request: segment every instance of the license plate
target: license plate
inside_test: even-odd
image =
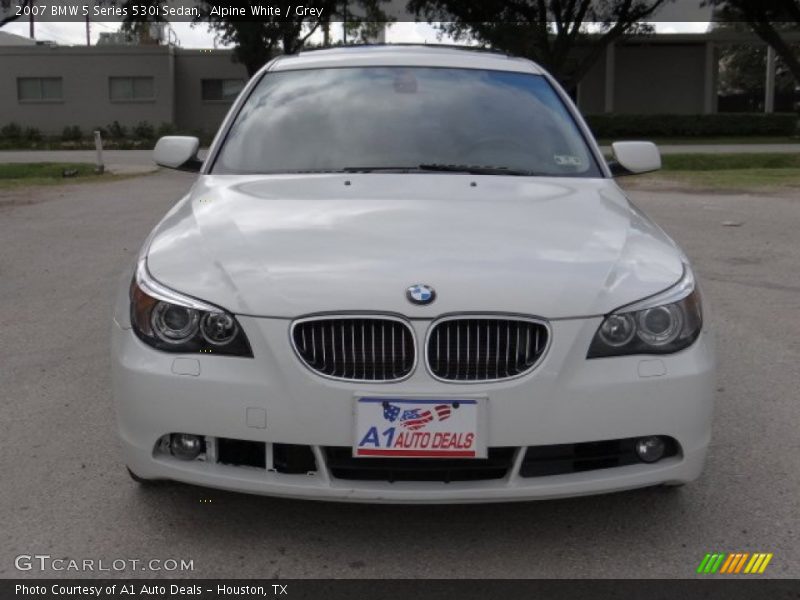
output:
[[[430,458],[482,458],[486,456],[486,450],[479,429],[480,402],[475,399],[421,399],[359,398],[356,407],[355,441],[353,451],[354,457],[407,457]]]

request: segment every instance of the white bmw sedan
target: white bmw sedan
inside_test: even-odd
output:
[[[710,438],[715,361],[700,292],[689,261],[676,244],[625,197],[613,177],[657,169],[661,161],[654,145],[643,142],[614,143],[614,159],[607,163],[575,106],[553,78],[532,62],[499,54],[445,48],[385,46],[314,51],[275,59],[254,76],[232,107],[204,161],[197,159],[197,138],[163,137],[154,151],[159,165],[200,172],[194,185],[152,231],[118,300],[112,329],[114,393],[125,463],[136,481],[174,480],[223,489],[296,498],[405,503],[487,502],[573,496],[692,481],[700,475]]]

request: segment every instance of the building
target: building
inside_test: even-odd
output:
[[[24,127],[35,127],[45,134],[60,134],[65,126],[78,126],[84,131],[107,126],[115,121],[126,127],[145,121],[157,127],[163,123],[173,124],[180,130],[214,132],[247,79],[245,67],[233,62],[231,50],[187,50],[168,46],[140,45],[66,46],[42,45],[4,45],[0,50],[0,126],[12,121]]]
[[[186,50],[170,46],[112,44],[93,46],[62,46],[16,42],[4,46],[0,37],[0,126],[12,122],[50,134],[58,134],[68,125],[87,131],[117,122],[126,127],[145,121],[155,126],[169,122],[182,131],[214,132],[248,77],[243,66],[234,62],[230,50]],[[720,50],[731,45],[763,45],[752,33],[713,31],[706,34],[662,34],[628,38],[609,47],[573,93],[584,114],[614,113],[621,114],[699,114],[716,112],[720,106],[717,89]],[[775,107],[774,80],[775,64],[774,53],[768,52],[763,109],[770,113]],[[794,42],[800,40],[800,33],[789,34]]]
[[[704,114],[715,113],[726,107],[720,100],[718,89],[721,53],[727,48],[740,46],[765,47],[765,43],[752,33],[732,31],[712,31],[705,34],[663,34],[632,37],[608,46],[601,57],[580,83],[575,93],[579,107],[586,114],[614,113],[619,114]],[[768,47],[763,79],[765,96],[762,103],[764,112],[775,112],[775,82],[776,60],[774,51]],[[800,42],[800,32],[783,32],[784,39],[794,43]],[[792,110],[791,101],[784,106],[782,110]]]
[[[0,31],[0,47],[5,46],[35,46],[38,42],[29,38],[13,34],[6,32]]]

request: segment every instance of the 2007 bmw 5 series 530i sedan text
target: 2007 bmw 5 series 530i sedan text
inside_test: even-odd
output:
[[[229,490],[298,498],[401,503],[487,502],[572,496],[691,481],[700,475],[710,438],[715,360],[700,290],[688,259],[672,240],[626,199],[613,177],[658,169],[661,157],[647,141],[614,143],[614,159],[607,163],[572,102],[554,80],[533,62],[503,55],[447,48],[382,46],[313,51],[274,59],[253,78],[237,98],[202,164],[195,137],[162,137],[154,152],[158,165],[200,172],[190,192],[173,207],[149,236],[118,298],[112,330],[114,395],[125,462],[137,481],[168,479]]]

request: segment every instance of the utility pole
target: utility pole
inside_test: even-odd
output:
[[[348,0],[344,0],[343,21],[343,44],[346,45],[347,43],[347,29],[348,7]]]
[[[91,45],[90,26],[90,19],[88,15],[87,15],[85,19],[86,39],[86,45],[87,47]]]
[[[774,112],[775,104],[775,87],[776,65],[776,52],[772,46],[767,46],[766,66],[765,89],[764,113],[770,113]]]

